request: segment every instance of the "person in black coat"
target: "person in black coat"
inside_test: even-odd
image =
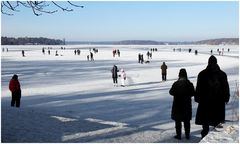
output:
[[[180,69],[179,75],[179,79],[173,84],[169,92],[173,97],[173,102],[171,116],[172,119],[175,120],[176,136],[174,136],[174,138],[179,139],[181,139],[181,129],[182,125],[181,122],[184,122],[185,133],[186,139],[189,139],[190,137],[190,121],[192,117],[192,109],[191,98],[195,93],[194,87],[192,83],[188,80],[187,75],[187,73],[185,69]]]
[[[117,86],[118,82],[118,81],[117,78],[118,80],[118,76],[117,72],[119,72],[119,71],[116,65],[114,65],[111,71],[112,73],[112,75],[114,86]]]
[[[141,61],[141,54],[139,52],[138,57],[138,63],[142,62]]]
[[[168,68],[166,64],[165,63],[164,61],[162,65],[161,64],[162,76],[162,81],[166,81],[167,72],[167,68]]]
[[[93,54],[91,51],[90,54],[91,61],[94,61]]]
[[[220,123],[225,121],[225,102],[226,104],[229,100],[230,96],[229,90],[229,86],[226,73],[221,70],[217,63],[217,61],[216,57],[212,55],[209,59],[208,62],[208,66],[204,70],[199,73],[196,87],[196,91],[195,100],[198,104],[198,105],[195,122],[198,125],[202,125],[203,129],[201,133],[203,139],[208,133],[209,131],[209,126],[216,126]]]
[[[22,56],[25,57],[25,53],[23,49],[22,52]]]

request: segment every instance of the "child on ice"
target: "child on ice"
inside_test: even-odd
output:
[[[124,70],[125,69],[121,69],[121,75],[120,73],[121,81],[121,86],[124,87],[125,87],[126,74]]]

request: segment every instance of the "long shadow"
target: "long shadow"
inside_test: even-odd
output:
[[[92,98],[105,97],[115,97],[118,99],[117,95],[122,97],[120,98],[127,97],[131,100],[131,96],[130,95],[134,94],[134,95],[147,93],[150,92],[159,91],[169,89],[166,87],[159,87],[157,88],[150,86],[149,87],[141,88],[123,89],[121,89],[113,91],[102,91],[90,93],[81,93],[81,92],[65,94],[56,96],[42,95],[38,95],[26,97],[26,100],[24,97],[24,102],[28,103],[26,104],[36,105],[34,104],[47,103],[52,101],[71,100],[82,100]],[[137,97],[132,97],[135,98]],[[3,100],[5,99],[4,97]]]
[[[148,130],[156,131],[159,129],[152,129],[153,126],[163,125],[169,123],[170,117],[171,104],[172,102],[170,97],[163,100],[157,99],[147,99],[141,100],[134,96],[134,94],[148,94],[148,92],[160,91],[164,89],[170,89],[168,88],[156,88],[148,83],[149,86],[142,89],[119,90],[115,91],[105,92],[99,92],[84,94],[77,94],[75,93],[50,97],[51,96],[42,96],[38,95],[24,98],[24,107],[38,111],[41,111],[45,113],[58,115],[60,111],[64,116],[74,117],[78,119],[91,118],[124,122],[128,124],[130,129],[124,133],[124,131],[113,133],[107,135],[100,135],[86,138],[82,139],[78,139],[79,141],[86,140],[85,142],[92,141],[97,141],[106,138],[112,138],[124,136],[135,133]],[[2,98],[2,106],[6,106],[6,102],[8,98]],[[157,112],[151,115],[143,115],[150,113],[155,110],[157,110]],[[91,98],[97,98],[96,100],[90,101],[85,100]],[[55,101],[62,101],[62,104],[58,105]],[[77,130],[70,133],[75,133],[82,132]],[[196,111],[194,107],[192,112]],[[125,96],[128,99],[124,99]],[[161,105],[162,102],[165,105]],[[106,97],[102,99],[101,97]],[[64,134],[60,135],[63,136]]]
[[[74,114],[76,118],[87,118],[91,117],[99,119],[107,120],[120,121],[127,122],[129,118],[147,113],[152,111],[154,107],[158,107],[159,109],[167,109],[168,105],[161,106],[159,107],[160,103],[152,100],[146,100],[142,101],[142,100],[133,99],[123,100],[119,99],[113,100],[115,99],[100,100],[93,102],[88,102],[84,104],[79,103],[60,106],[54,105],[42,105],[39,107],[33,107],[39,104],[50,103],[48,102],[59,100],[57,95],[54,99],[50,98],[41,100],[43,96],[35,96],[33,97],[25,97],[23,101],[24,106],[22,107],[32,109],[36,111],[41,111],[45,113],[51,114],[59,114],[53,111],[54,108],[57,112],[60,109],[66,109],[70,108],[70,110],[75,110]],[[134,127],[139,127],[136,125],[140,125],[144,123],[150,123],[155,121],[156,117],[160,117],[160,111],[158,114],[154,114],[152,118],[149,118],[149,116],[145,116],[144,118],[140,118],[134,119],[129,121],[130,125],[134,124]],[[71,101],[75,101],[82,97],[77,95],[73,97],[72,96]],[[143,93],[147,90],[136,90],[132,93]],[[4,107],[7,107],[6,103],[7,101],[4,97],[2,101]],[[122,91],[122,95],[128,96],[129,91]],[[98,94],[99,97],[106,95],[106,93]],[[165,115],[161,114],[161,117],[166,118],[168,114]],[[115,95],[110,92],[107,95],[110,96]],[[72,113],[69,114],[63,113],[65,115],[72,116]],[[90,94],[84,98],[93,96]],[[67,96],[62,99],[68,100]],[[150,88],[148,91],[151,91]],[[98,95],[96,94],[93,97]],[[49,109],[51,109],[49,113]]]
[[[160,81],[154,81],[156,82],[151,82],[137,83],[132,84],[129,86],[138,86],[145,85],[156,84],[160,84],[162,82]]]
[[[26,142],[62,142],[62,137],[65,135],[73,134],[81,132],[81,133],[103,129],[110,128],[114,126],[105,124],[101,124],[84,120],[76,119],[71,120],[73,121],[62,121],[53,117],[54,115],[50,115],[37,112],[30,109],[21,108],[21,109],[6,107],[2,107],[2,118],[1,135],[2,139],[1,142],[13,143]]]
[[[171,121],[170,117],[171,103],[170,97],[169,99],[159,100],[138,100],[136,97],[131,99],[110,99],[112,98],[102,100],[92,101],[85,103],[78,103],[72,104],[68,101],[67,96],[63,96],[67,103],[70,103],[67,105],[42,105],[34,107],[35,105],[47,103],[53,101],[58,100],[57,97],[63,97],[61,96],[57,96],[53,98],[48,98],[41,102],[42,96],[35,96],[30,98],[26,97],[24,101],[25,101],[25,108],[31,109],[37,111],[41,111],[44,113],[48,113],[48,115],[59,115],[59,111],[62,115],[79,119],[89,118],[93,118],[105,120],[115,121],[127,123],[129,128],[127,130],[117,131],[112,133],[93,136],[83,137],[81,139],[77,139],[66,141],[69,142],[87,142],[100,141],[105,139],[103,138],[108,138],[108,139],[126,136],[143,131],[151,130],[152,131],[161,131],[161,129],[152,128],[155,126],[163,125]],[[81,132],[81,130],[68,130],[68,125],[64,125],[67,127],[63,128],[64,133],[70,131],[69,134],[72,133],[72,134]],[[71,97],[71,101],[76,101],[82,98],[80,97],[82,96],[76,95]],[[129,96],[127,90],[125,90],[122,95]],[[94,94],[89,94],[84,99],[92,96]],[[100,97],[105,95],[105,93],[100,93]],[[73,110],[73,113],[68,113],[68,110]],[[146,90],[140,91],[138,92],[141,93],[146,92]],[[113,93],[109,92],[109,97]],[[157,112],[149,115],[153,111]],[[1,101],[6,103],[6,100]],[[62,133],[61,137],[65,135]],[[150,88],[149,91],[153,91]],[[162,102],[165,105],[161,105]],[[98,95],[94,95],[94,97]]]
[[[164,110],[166,111],[164,112],[161,111],[151,116],[147,116],[147,117],[141,119],[140,122],[136,122],[136,120],[132,121],[133,122],[129,121],[126,122],[128,125],[126,129],[120,130],[106,134],[102,134],[95,136],[85,137],[81,137],[81,139],[75,139],[74,142],[92,142],[107,141],[112,138],[117,139],[122,137],[132,135],[130,134],[140,133],[146,131],[153,131],[157,132],[160,131],[164,131],[164,129],[154,128],[154,126],[158,126],[166,124],[171,122],[173,120],[170,120],[169,115],[169,111]],[[125,118],[128,117],[133,117],[133,114],[131,113],[128,114],[128,111],[137,111],[138,108],[139,112],[135,112],[135,115],[140,115],[144,113],[145,112],[147,113],[151,111],[153,109],[143,108],[140,111],[138,107],[134,110],[130,108],[125,108],[124,111],[118,111],[116,108],[113,112],[117,111],[117,115],[111,115],[111,117],[116,117],[118,118],[114,121],[121,120],[121,115],[122,117],[121,113],[123,114]],[[111,119],[105,116],[101,118],[104,119]],[[159,110],[163,109],[167,109],[168,106],[164,107],[163,107]],[[163,117],[158,120],[157,119],[156,121],[157,117]],[[127,140],[123,141],[120,142],[130,142]],[[139,105],[137,103],[133,105]],[[142,103],[143,102],[139,103],[142,104]],[[150,105],[152,105],[151,102]],[[102,117],[97,117],[100,118]]]

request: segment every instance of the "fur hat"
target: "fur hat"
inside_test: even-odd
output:
[[[18,75],[14,74],[12,78],[12,79],[17,80],[18,79]]]
[[[182,77],[187,78],[187,74],[186,69],[182,68],[183,69],[180,69],[179,73],[179,77],[184,78]]]
[[[210,65],[217,64],[217,60],[215,56],[211,55],[208,61],[209,66]]]

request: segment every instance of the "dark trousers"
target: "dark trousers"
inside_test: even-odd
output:
[[[209,132],[209,124],[203,124],[202,127],[201,135],[203,139]],[[219,124],[214,124],[216,125],[212,125],[215,127]],[[223,120],[223,122],[224,122],[224,121]]]
[[[175,121],[175,125],[176,131],[177,136],[181,137],[182,127],[181,121]],[[185,136],[189,138],[190,132],[190,121],[184,121]]]
[[[15,102],[16,103],[16,107],[20,107],[20,106],[21,92],[12,92],[12,95],[11,106],[15,106]]]
[[[117,78],[113,78],[113,83],[115,84],[116,83],[117,85],[118,81]]]
[[[162,74],[162,80],[165,81],[166,81],[166,74]]]
[[[202,124],[202,128],[203,128],[201,132],[201,135],[203,139],[208,133],[209,131],[209,125],[208,124],[204,124],[203,126]]]

